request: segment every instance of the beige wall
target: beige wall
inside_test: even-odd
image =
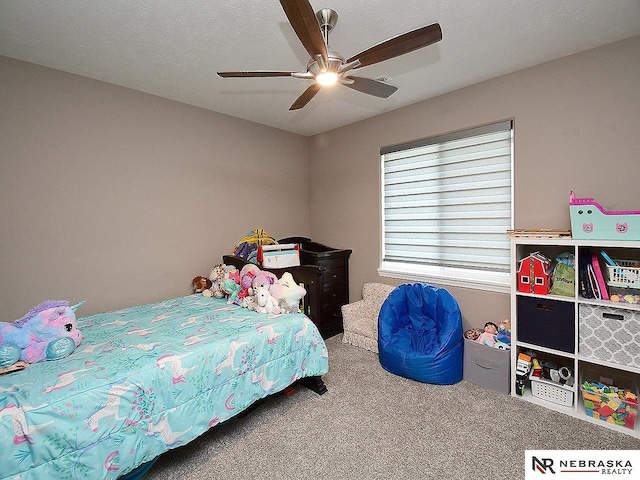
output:
[[[358,299],[364,281],[401,282],[377,277],[379,257],[379,147],[514,117],[515,121],[515,227],[569,227],[568,192],[573,188],[579,196],[593,196],[609,209],[639,209],[638,178],[640,86],[640,36],[495,79],[308,139],[112,85],[0,57],[0,301],[6,321],[18,317],[44,299],[88,300],[82,315],[189,293],[192,276],[205,273],[249,230],[261,226],[274,236],[305,235],[325,244],[354,250],[350,262],[352,300]],[[509,316],[508,295],[451,288],[462,307],[466,328]]]
[[[206,274],[250,230],[262,226],[273,236],[306,235],[310,232],[308,186],[309,174],[306,138],[116,86],[22,62],[0,56],[0,303],[5,322],[20,317],[35,305],[47,299],[86,300],[81,315],[188,294],[193,276]]]
[[[377,276],[380,248],[379,151],[381,147],[511,118],[515,119],[515,154],[514,167],[516,228],[569,228],[568,196],[571,188],[580,196],[593,196],[608,209],[640,209],[639,181],[640,153],[640,36],[561,59],[485,82],[314,137],[310,138],[312,237],[321,242],[352,249],[350,290],[352,299],[358,299],[364,281],[398,282]],[[509,316],[509,296],[451,287],[461,306],[466,327],[480,326],[486,321],[500,320]]]

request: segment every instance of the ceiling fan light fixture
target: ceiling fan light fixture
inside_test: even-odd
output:
[[[321,85],[325,86],[334,85],[338,80],[339,76],[336,72],[330,71],[326,71],[316,75],[316,81]]]
[[[433,44],[442,40],[442,31],[438,22],[391,38],[362,51],[346,60],[339,52],[329,49],[329,33],[333,30],[338,17],[335,11],[328,9],[323,9],[315,13],[308,0],[280,0],[281,5],[298,39],[310,57],[305,71],[259,71],[217,72],[222,78],[245,77],[290,77],[311,80],[315,80],[291,106],[289,110],[297,110],[307,105],[324,86],[329,86],[339,83],[356,91],[381,98],[387,98],[399,89],[380,80],[352,75],[351,71],[361,67],[373,65],[414,51]]]

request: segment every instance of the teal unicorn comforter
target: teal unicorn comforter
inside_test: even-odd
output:
[[[261,398],[282,390],[300,378],[327,374],[328,360],[326,347],[314,324],[303,314],[270,315],[259,314],[214,298],[192,295],[157,303],[79,318],[78,325],[84,339],[73,354],[64,359],[33,364],[24,370],[0,377],[0,479],[115,479],[168,450],[191,441],[213,426],[234,416]]]

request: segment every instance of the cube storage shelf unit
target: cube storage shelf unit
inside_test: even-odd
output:
[[[604,421],[587,415],[580,387],[584,380],[597,381],[601,377],[613,379],[616,386],[630,388],[637,396],[640,380],[640,332],[624,335],[624,339],[633,351],[629,355],[620,349],[614,354],[610,344],[606,349],[593,348],[593,331],[610,336],[606,325],[588,330],[585,316],[594,310],[598,311],[615,312],[616,321],[632,319],[635,326],[640,318],[640,304],[616,302],[582,298],[579,294],[578,277],[579,254],[584,247],[599,255],[603,249],[611,258],[637,260],[640,265],[640,242],[625,242],[547,238],[511,238],[511,264],[512,268],[511,305],[512,338],[511,361],[511,395],[516,397],[635,437],[640,438],[640,427],[637,421],[633,429]],[[573,297],[554,295],[543,295],[519,292],[517,286],[517,267],[520,260],[538,251],[552,260],[561,252],[572,252],[576,261],[576,279]],[[528,384],[522,397],[516,391],[516,368],[518,353],[532,351],[544,360],[550,360],[573,369],[575,381],[572,387],[545,380],[534,380]],[[532,392],[532,388],[536,389],[536,397]],[[606,352],[612,352],[610,359]],[[616,385],[621,382],[630,385]],[[622,351],[623,355],[616,355]]]

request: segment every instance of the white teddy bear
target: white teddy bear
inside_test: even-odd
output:
[[[280,310],[277,299],[271,295],[268,289],[260,287],[254,293],[257,304],[255,309],[258,313],[279,314]]]

